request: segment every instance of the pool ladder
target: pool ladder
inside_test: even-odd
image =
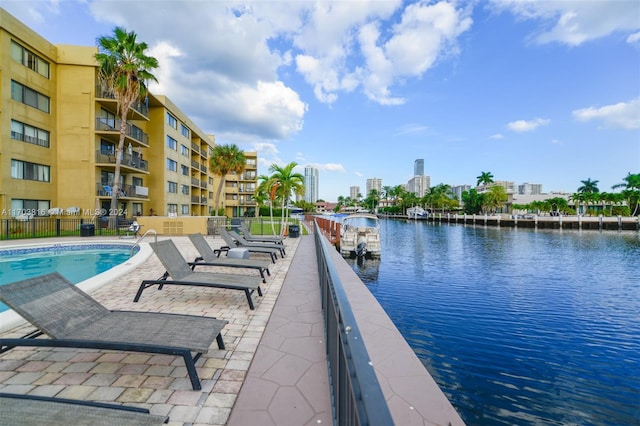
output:
[[[151,233],[154,235],[154,242],[157,242],[157,231],[153,229],[149,229],[140,237],[139,237],[131,248],[130,256],[132,258],[135,247],[139,245],[146,236]]]

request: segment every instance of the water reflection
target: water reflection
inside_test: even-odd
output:
[[[345,258],[345,261],[349,264],[359,277],[365,284],[370,284],[375,283],[378,279],[380,264],[380,259],[376,258],[367,259],[363,257],[359,257],[355,258]]]
[[[567,231],[507,229],[383,220],[381,224],[383,254],[377,264],[351,262],[352,267],[368,286],[467,423],[475,425],[516,424],[637,424],[640,414],[640,282],[638,278],[638,260],[640,256],[640,232]]]

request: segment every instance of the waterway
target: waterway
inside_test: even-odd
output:
[[[382,257],[379,261],[349,261],[386,311],[468,425],[640,425],[640,232],[538,230],[438,224],[401,220],[381,220]]]

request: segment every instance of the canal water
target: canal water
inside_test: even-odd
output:
[[[380,260],[348,261],[375,296],[468,425],[640,425],[640,233],[632,231],[577,231],[509,229],[479,226],[441,225],[417,221],[381,220],[382,255]]]

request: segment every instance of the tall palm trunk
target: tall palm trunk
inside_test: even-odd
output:
[[[112,193],[110,213],[109,215],[118,215],[118,196],[121,192],[120,181],[121,169],[121,165],[124,147],[127,123],[126,118],[128,107],[126,109],[122,107],[121,115],[120,132],[118,145],[115,152],[115,160],[114,181],[112,184]]]

